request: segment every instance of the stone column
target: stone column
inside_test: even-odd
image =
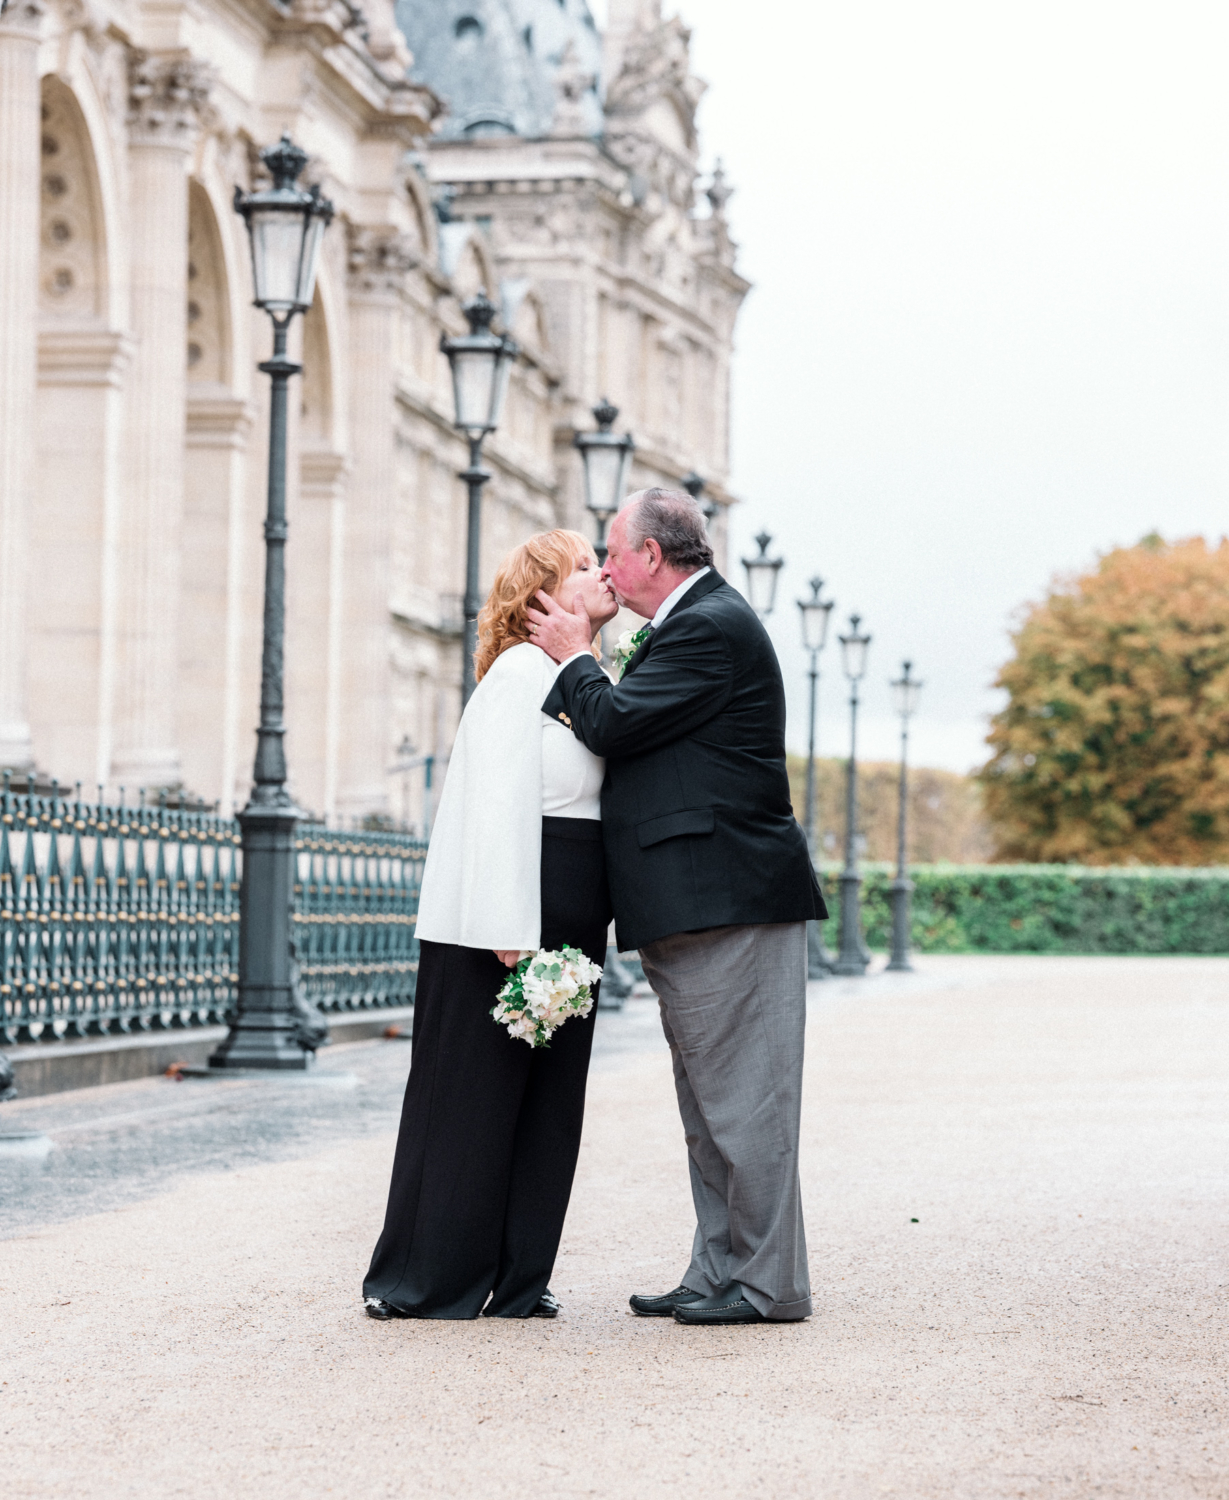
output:
[[[0,18],[0,178],[4,199],[0,217],[0,766],[27,766],[33,759],[26,698],[27,597],[29,558],[29,512],[34,474],[40,205],[40,103],[38,41],[43,9],[38,0],[16,0]]]
[[[304,446],[301,451],[299,501],[295,522],[295,551],[292,619],[296,651],[290,662],[295,781],[300,805],[318,809],[331,821],[337,812],[338,755],[341,743],[342,687],[345,667],[342,607],[344,578],[347,456],[330,448]]]
[[[178,681],[178,618],[180,609],[186,395],[188,186],[189,156],[209,85],[206,68],[184,55],[155,56],[135,52],[129,56],[129,122],[132,362],[128,381],[126,480],[118,563],[118,660],[112,781],[158,788],[176,782],[182,773],[177,737]]]
[[[40,766],[64,782],[80,780],[90,787],[107,779],[111,761],[116,585],[115,557],[123,492],[124,381],[130,352],[126,335],[100,327],[47,324],[40,328],[36,490],[37,502],[31,511],[30,564],[34,581],[27,613],[28,709]]]
[[[392,620],[390,607],[393,499],[398,481],[395,386],[400,287],[415,258],[407,238],[393,229],[351,227],[349,240],[351,413],[350,440],[353,463],[347,497],[343,597],[344,674],[337,810],[350,816],[387,811],[390,791],[388,769],[392,762],[391,701]]]
[[[230,395],[190,386],[187,409],[188,470],[185,481],[185,512],[183,532],[182,616],[179,634],[179,726],[182,737],[183,774],[186,785],[208,800],[220,799],[224,813],[233,811],[241,757],[240,739],[247,750],[255,701],[240,702],[244,555],[259,541],[258,518],[249,508],[247,449],[255,414],[252,404]],[[243,784],[246,791],[250,766],[243,764]]]

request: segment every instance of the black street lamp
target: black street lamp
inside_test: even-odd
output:
[[[581,454],[583,463],[586,507],[596,517],[597,528],[596,554],[603,565],[607,557],[606,528],[623,503],[628,472],[635,445],[631,434],[616,434],[610,430],[620,411],[606,397],[591,410],[599,429],[595,432],[576,432],[572,442]]]
[[[851,737],[847,777],[846,834],[845,866],[841,874],[840,949],[833,971],[841,975],[860,975],[865,973],[869,960],[869,954],[862,939],[860,916],[860,876],[857,857],[857,829],[858,813],[856,751],[856,722],[858,703],[858,684],[865,674],[870,636],[859,632],[860,615],[850,616],[850,634],[840,637],[843,670],[850,683]]]
[[[811,599],[796,601],[800,612],[804,650],[809,653],[809,728],[805,818],[805,831],[813,865],[817,864],[821,854],[817,815],[816,745],[819,671],[818,656],[825,646],[830,616],[835,601],[822,601],[820,597],[823,586],[823,579],[815,577],[810,580]],[[811,922],[808,931],[808,978],[821,979],[832,967],[832,959],[824,944],[819,922]]]
[[[705,480],[693,470],[681,480],[682,486],[693,499],[697,501],[700,505],[709,527],[719,512],[720,507],[716,501],[710,498],[701,500],[701,496],[705,489]]]
[[[259,153],[273,178],[273,187],[247,195],[236,187],[234,206],[246,223],[251,247],[256,305],[270,313],[274,338],[273,357],[258,367],[271,378],[261,696],[253,788],[248,805],[239,813],[243,862],[240,901],[240,953],[237,1009],[227,1037],[209,1059],[211,1068],[306,1069],[314,1063],[314,1051],[304,1045],[292,974],[292,914],[295,878],[294,832],[300,813],[289,796],[284,741],[284,680],[287,406],[289,379],[303,368],[287,358],[288,327],[296,313],[305,313],[311,305],[321,242],[334,210],[315,185],[309,192],[295,185],[308,156],[284,134],[278,144]]]
[[[821,601],[823,580],[817,576],[809,581],[811,599],[796,601],[800,612],[804,648],[810,656],[809,740],[806,797],[806,832],[813,859],[818,857],[818,830],[816,824],[817,799],[816,776],[816,731],[819,675],[818,658],[825,645],[830,616],[835,601]]]
[[[922,682],[912,677],[912,663],[905,660],[901,678],[891,683],[896,711],[901,719],[901,744],[898,821],[898,864],[897,875],[890,888],[893,920],[893,942],[891,958],[887,966],[889,970],[910,971],[912,967],[909,961],[911,914],[911,896],[914,886],[907,876],[906,852],[907,836],[907,757],[908,721],[917,708]]]
[[[773,611],[779,571],[785,563],[782,557],[769,557],[767,550],[772,541],[771,535],[764,531],[754,538],[760,550],[756,557],[742,560],[747,578],[748,601],[762,620]]]
[[[469,445],[469,465],[457,475],[467,484],[468,502],[466,588],[464,598],[463,678],[462,705],[467,704],[475,688],[474,659],[477,643],[477,617],[480,609],[479,570],[482,489],[492,475],[481,466],[483,440],[497,428],[513,362],[519,351],[512,338],[491,333],[490,326],[496,315],[496,308],[482,290],[461,308],[469,324],[469,335],[441,338],[440,349],[448,358],[452,376],[455,412],[454,425],[464,433]]]

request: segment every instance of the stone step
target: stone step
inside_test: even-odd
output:
[[[228,1031],[224,1025],[172,1031],[22,1046],[7,1049],[6,1055],[12,1066],[19,1098],[28,1098],[81,1088],[132,1080],[161,1073],[177,1062],[202,1067]],[[413,1007],[399,1007],[373,1011],[340,1012],[328,1015],[331,1039],[337,1044],[376,1038],[395,1025],[407,1039],[412,1029]]]

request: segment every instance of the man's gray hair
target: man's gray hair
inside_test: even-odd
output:
[[[709,541],[704,513],[696,499],[685,492],[653,487],[638,491],[630,497],[621,511],[629,544],[638,552],[650,537],[658,542],[665,562],[676,569],[694,571],[713,564],[713,551]]]

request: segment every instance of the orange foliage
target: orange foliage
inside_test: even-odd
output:
[[[1170,544],[1153,535],[1134,547],[1111,551],[1091,574],[1057,585],[1044,602],[1031,608],[1013,638],[1016,654],[996,679],[1011,699],[991,723],[992,758],[980,774],[1000,859],[1047,862],[1174,864],[1191,865],[1229,863],[1229,539],[1210,549],[1201,537]]]

